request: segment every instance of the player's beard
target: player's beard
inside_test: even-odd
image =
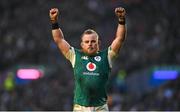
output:
[[[96,54],[97,50],[95,49],[97,48],[89,47],[87,51],[88,56],[89,55],[93,55]]]

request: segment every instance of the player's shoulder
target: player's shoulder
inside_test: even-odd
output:
[[[78,53],[82,53],[82,50],[71,46],[70,49],[71,50],[76,54]]]
[[[103,52],[101,53],[105,52],[108,52],[109,48],[109,47],[105,48],[104,49],[99,52]]]
[[[108,54],[108,49],[110,48],[105,48],[99,51],[98,52],[97,54],[99,55]]]

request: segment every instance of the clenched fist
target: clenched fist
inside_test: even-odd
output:
[[[56,23],[58,19],[59,12],[57,8],[52,8],[49,12],[50,19],[52,23]]]
[[[115,13],[118,18],[125,18],[125,13],[126,15],[125,9],[121,7],[119,7],[115,9]]]

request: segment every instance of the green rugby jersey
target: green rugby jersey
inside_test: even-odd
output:
[[[106,88],[109,75],[112,65],[112,59],[115,55],[115,53],[111,50],[110,46],[108,49],[98,52],[96,55],[92,56],[89,56],[82,52],[81,50],[75,49],[72,46],[66,56],[67,59],[70,60],[71,63],[73,68],[74,74],[75,83],[74,98],[74,103],[77,104],[84,106],[99,106],[104,105],[107,101],[107,99]]]

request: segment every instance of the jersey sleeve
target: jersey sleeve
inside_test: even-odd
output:
[[[69,51],[67,52],[65,56],[67,60],[68,59],[71,63],[73,68],[74,68],[75,62],[75,52],[74,47],[70,47]]]
[[[112,47],[108,47],[108,60],[110,68],[112,68],[112,62],[117,56],[117,54],[110,48]]]

